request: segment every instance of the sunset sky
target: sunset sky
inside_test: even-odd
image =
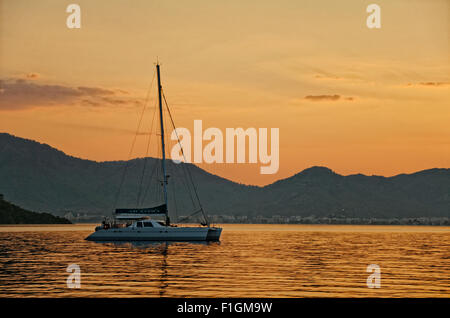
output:
[[[260,164],[226,164],[200,165],[207,170],[240,183],[263,185],[292,175],[308,167],[321,165],[345,175],[357,173],[388,176],[436,167],[450,168],[450,73],[449,20],[450,4],[449,0],[345,1],[323,0],[262,0],[254,1],[232,0],[222,1],[200,0],[181,1],[167,0],[70,0],[0,0],[0,131],[48,144],[72,156],[99,161],[127,159],[157,58],[161,63],[163,86],[177,126],[192,129],[194,119],[202,119],[204,128],[277,128],[280,132],[280,167],[277,174],[263,176],[259,172]],[[381,8],[381,29],[369,29],[366,25],[366,6],[376,2]],[[68,29],[66,7],[73,2],[81,6],[81,29]],[[132,158],[145,156],[146,134],[140,134]],[[149,127],[154,103],[152,99],[145,114],[142,131]]]

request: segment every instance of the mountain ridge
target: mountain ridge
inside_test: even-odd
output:
[[[170,182],[171,187],[184,189],[179,197],[170,198],[169,206],[182,208],[177,215],[185,215],[192,190],[180,181],[176,170],[188,169],[198,185],[198,191],[205,210],[210,214],[258,216],[282,215],[321,216],[338,214],[347,217],[418,217],[425,216],[450,217],[450,168],[432,168],[408,174],[404,173],[389,177],[359,174],[341,175],[326,167],[314,166],[303,170],[291,176],[261,187],[242,184],[212,174],[192,164],[175,165],[169,159],[166,164],[174,177]],[[161,159],[151,158],[137,158],[127,161],[96,161],[74,157],[46,144],[0,132],[0,192],[13,201],[28,209],[36,211],[48,211],[58,215],[63,215],[68,212],[92,214],[109,214],[116,202],[120,202],[120,206],[135,206],[140,202],[147,205],[155,203],[146,199],[147,190],[138,187],[138,183],[151,177],[150,171],[147,175],[141,173],[146,167],[157,166]],[[127,166],[127,177],[117,197],[117,185],[121,183],[122,171]]]

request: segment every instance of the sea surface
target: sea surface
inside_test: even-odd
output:
[[[95,224],[77,224],[73,225],[0,226],[0,297],[450,297],[450,227],[402,226],[303,225],[225,225],[220,243],[99,243],[83,240],[94,230]],[[367,288],[367,277],[372,274],[365,270],[371,263],[380,267],[380,288]],[[67,266],[77,264],[80,269],[80,288],[67,288],[67,278],[72,274],[67,272]]]

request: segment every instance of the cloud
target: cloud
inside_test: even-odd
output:
[[[317,79],[335,80],[343,80],[343,78],[338,76],[325,74],[316,74],[314,77]]]
[[[340,99],[342,97],[339,95],[309,95],[304,97],[305,99],[313,101],[336,101]]]
[[[30,73],[29,73],[25,75],[27,79],[38,79],[40,76],[40,74],[32,72]]]
[[[432,87],[436,87],[449,86],[450,84],[449,82],[420,82],[418,83],[408,83],[407,86],[421,86]]]
[[[344,97],[340,95],[334,94],[336,95],[308,95],[304,97],[304,99],[312,101],[337,101],[342,99],[345,100],[349,101],[353,101],[355,98],[350,96],[348,97]]]
[[[112,106],[119,106],[134,105],[141,102],[139,99],[131,97],[124,97],[127,92],[123,90],[108,89],[99,87],[93,87],[81,86],[75,87],[63,85],[54,85],[39,83],[39,81],[33,81],[22,79],[0,79],[0,110],[19,110],[36,107],[44,107],[67,105],[78,105],[91,107]],[[37,79],[40,75],[33,75],[32,79]]]
[[[79,86],[81,87],[77,87],[78,90],[87,95],[114,95],[115,93],[114,91],[106,89],[95,87],[85,87]]]

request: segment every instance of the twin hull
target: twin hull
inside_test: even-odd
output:
[[[100,229],[88,236],[86,239],[94,241],[219,241],[222,229],[214,227],[167,227],[133,228],[127,227],[129,228],[120,228]]]

